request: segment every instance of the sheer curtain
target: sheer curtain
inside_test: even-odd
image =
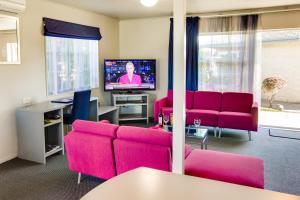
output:
[[[204,90],[226,92],[226,91],[241,92],[249,92],[254,94],[256,100],[260,100],[260,87],[257,85],[260,84],[259,72],[260,66],[260,59],[259,55],[260,49],[259,38],[257,34],[257,15],[250,15],[252,16],[232,17],[206,18],[201,20],[199,42],[199,90]]]
[[[47,87],[48,95],[53,95],[65,92],[86,89],[99,87],[99,71],[98,48],[98,40],[92,40],[74,39],[66,38],[50,37],[46,37],[46,51],[47,73]]]

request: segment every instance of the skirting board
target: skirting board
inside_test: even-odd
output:
[[[17,153],[11,155],[1,158],[0,159],[0,164],[1,164],[8,161],[13,159],[17,157]]]

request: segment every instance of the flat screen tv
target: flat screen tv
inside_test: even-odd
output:
[[[104,91],[122,91],[143,90],[156,90],[156,60],[152,59],[120,59],[116,60],[104,60]]]

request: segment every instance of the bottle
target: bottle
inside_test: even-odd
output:
[[[163,115],[160,111],[158,118],[158,120],[159,126],[163,126]]]

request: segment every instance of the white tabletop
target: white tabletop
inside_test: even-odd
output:
[[[118,107],[112,106],[99,106],[99,115],[101,115],[114,111],[118,110]]]
[[[232,184],[216,181],[194,177],[174,174],[167,172],[144,168],[139,168],[108,180],[94,189],[84,196],[81,200],[162,200],[300,200],[300,197],[276,192]]]

